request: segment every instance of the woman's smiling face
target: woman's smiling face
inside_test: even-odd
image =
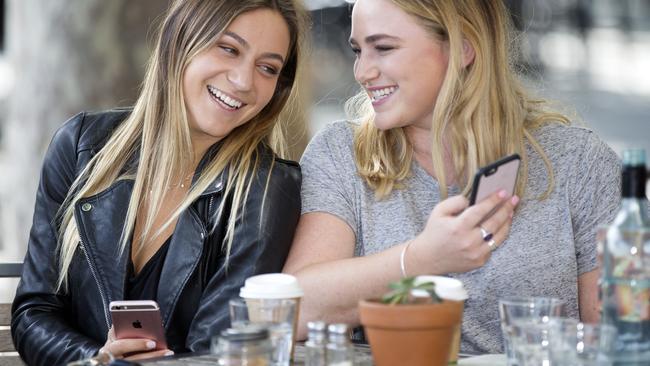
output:
[[[352,13],[352,26],[350,44],[357,56],[354,67],[355,78],[365,89],[371,99],[376,116],[374,122],[376,127],[382,130],[413,125],[430,129],[432,121],[433,109],[446,74],[449,57],[447,43],[434,37],[413,17],[388,0],[357,0]]]
[[[268,9],[257,9],[242,14],[233,20],[214,45],[194,57],[186,68],[183,78],[183,90],[193,144],[206,148],[228,135],[233,129],[248,122],[262,110],[273,97],[281,70],[287,57],[290,41],[288,25],[278,12]]]

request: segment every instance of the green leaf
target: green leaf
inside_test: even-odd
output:
[[[437,303],[442,302],[442,299],[438,297],[435,291],[435,283],[431,282],[427,282],[415,285],[415,277],[408,277],[396,282],[390,283],[388,286],[391,291],[382,296],[382,303],[394,305],[395,304],[403,304],[410,303],[412,300],[411,291],[415,289],[426,291],[431,298],[433,303]]]

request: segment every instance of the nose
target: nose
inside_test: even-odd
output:
[[[255,67],[254,65],[249,65],[249,63],[242,62],[241,64],[231,69],[227,74],[227,78],[230,83],[234,86],[236,90],[244,92],[252,89],[254,75],[253,75]]]
[[[379,70],[376,64],[372,58],[368,56],[365,56],[362,52],[358,57],[354,65],[354,76],[357,81],[358,82],[363,85],[368,83],[375,79],[380,75]]]

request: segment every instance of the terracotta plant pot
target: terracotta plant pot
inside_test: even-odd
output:
[[[460,325],[463,311],[463,302],[457,301],[446,301],[436,304],[409,304],[389,305],[373,300],[362,300],[359,304],[360,320],[365,330],[376,366],[394,366],[398,365],[419,366],[444,366],[448,363],[454,330]]]

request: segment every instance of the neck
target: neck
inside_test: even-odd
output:
[[[425,171],[435,179],[438,179],[435,174],[433,169],[432,146],[433,137],[430,129],[428,129],[416,126],[409,126],[404,128],[407,138],[411,144],[414,152],[414,156],[417,162],[422,166]],[[449,144],[447,139],[443,138],[444,151],[443,160],[447,185],[455,183],[455,174],[453,161],[450,154]]]

